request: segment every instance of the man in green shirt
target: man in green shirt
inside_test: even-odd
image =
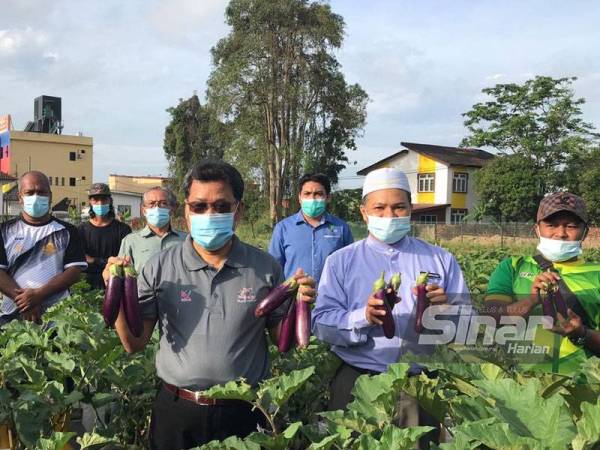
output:
[[[569,305],[567,318],[557,312],[557,320],[551,329],[537,329],[532,344],[545,350],[550,362],[535,364],[535,369],[555,372],[570,373],[589,355],[600,354],[600,271],[600,265],[587,263],[581,257],[581,244],[588,232],[588,218],[585,201],[572,193],[561,192],[549,195],[540,201],[535,228],[540,241],[537,249],[540,256],[511,257],[502,261],[491,275],[486,293],[484,310],[498,320],[504,316],[518,316],[526,319],[543,315],[540,291],[566,286],[570,292],[576,296],[577,301]],[[540,265],[549,266],[545,271]],[[564,298],[565,291],[561,289]]]
[[[170,190],[158,186],[150,189],[143,195],[142,211],[147,223],[145,227],[137,232],[128,235],[122,240],[118,256],[122,258],[128,258],[137,272],[141,273],[142,268],[148,259],[155,254],[185,240],[186,233],[173,230],[171,226],[171,217],[177,206],[176,198]]]

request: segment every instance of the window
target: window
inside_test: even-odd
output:
[[[69,155],[69,160],[72,161],[76,161],[76,152],[70,152]]]
[[[465,193],[467,192],[468,184],[468,173],[457,173],[455,172],[453,176],[453,192],[456,193]]]
[[[451,224],[458,224],[463,222],[465,218],[468,213],[468,209],[457,209],[453,208],[452,210],[451,208]]]
[[[84,177],[83,175],[81,178],[82,181],[85,181],[86,179],[85,175]]]
[[[70,177],[69,180],[69,186],[74,187],[76,186],[76,178],[72,177]]]
[[[49,185],[52,186],[52,178],[53,177],[49,176],[48,175]]]
[[[59,178],[57,177],[55,177],[55,185],[58,186],[59,184]]]
[[[61,177],[61,185],[64,186],[65,186],[65,178],[63,177]]]
[[[435,215],[428,215],[424,214],[419,216],[419,222],[423,224],[433,224],[437,223],[437,216]]]
[[[425,173],[423,174],[418,174],[418,192],[435,192],[435,174],[431,173]]]

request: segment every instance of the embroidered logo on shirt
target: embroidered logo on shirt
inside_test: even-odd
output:
[[[252,288],[242,288],[238,296],[237,302],[242,303],[256,302],[256,297],[254,293]]]
[[[54,244],[51,242],[50,242],[45,245],[43,250],[44,254],[49,255],[51,255],[55,253],[56,252],[56,248]]]
[[[519,275],[519,277],[526,278],[533,278],[534,276],[534,274],[529,272],[520,272]]]
[[[191,290],[186,290],[188,291],[181,290],[180,293],[180,298],[181,302],[191,302],[192,300],[191,294]]]

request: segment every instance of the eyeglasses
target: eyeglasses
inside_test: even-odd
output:
[[[232,203],[224,201],[218,201],[213,203],[203,202],[188,202],[184,202],[187,204],[191,212],[195,214],[203,214],[207,212],[210,208],[218,213],[228,213],[232,212],[233,204],[237,207],[237,203]]]
[[[169,208],[171,205],[167,202],[169,201],[152,201],[145,203],[143,206],[147,208],[161,207],[162,208]]]

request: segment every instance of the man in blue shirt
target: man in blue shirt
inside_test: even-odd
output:
[[[411,192],[406,174],[396,168],[381,168],[368,173],[364,183],[362,198],[361,213],[369,231],[368,237],[344,248],[327,259],[322,275],[315,307],[312,314],[312,331],[317,338],[330,344],[332,349],[343,361],[330,385],[329,410],[344,409],[352,399],[351,393],[357,378],[363,374],[378,374],[386,371],[389,365],[403,360],[408,353],[421,354],[431,350],[431,346],[424,345],[415,329],[416,313],[416,298],[415,281],[422,271],[430,275],[431,283],[426,286],[426,295],[431,305],[470,305],[469,292],[460,268],[454,256],[443,249],[410,236]],[[390,310],[396,327],[392,339],[385,337],[381,318],[387,314],[382,308],[383,300],[375,298],[372,293],[373,282],[383,273],[388,281],[394,273],[401,273],[401,284],[398,291],[401,301]],[[395,423],[402,427],[422,425],[439,426],[435,419],[422,410],[414,398],[402,393],[398,407],[399,415]],[[422,448],[428,448],[426,441],[437,439],[435,430],[420,438]],[[422,369],[415,365],[410,374],[418,374]]]
[[[286,279],[293,275],[300,267],[318,283],[326,258],[335,251],[354,242],[349,226],[345,221],[326,212],[326,205],[330,198],[331,183],[325,174],[306,174],[299,181],[299,201],[302,208],[297,213],[277,223],[274,229],[268,252],[282,265]]]

